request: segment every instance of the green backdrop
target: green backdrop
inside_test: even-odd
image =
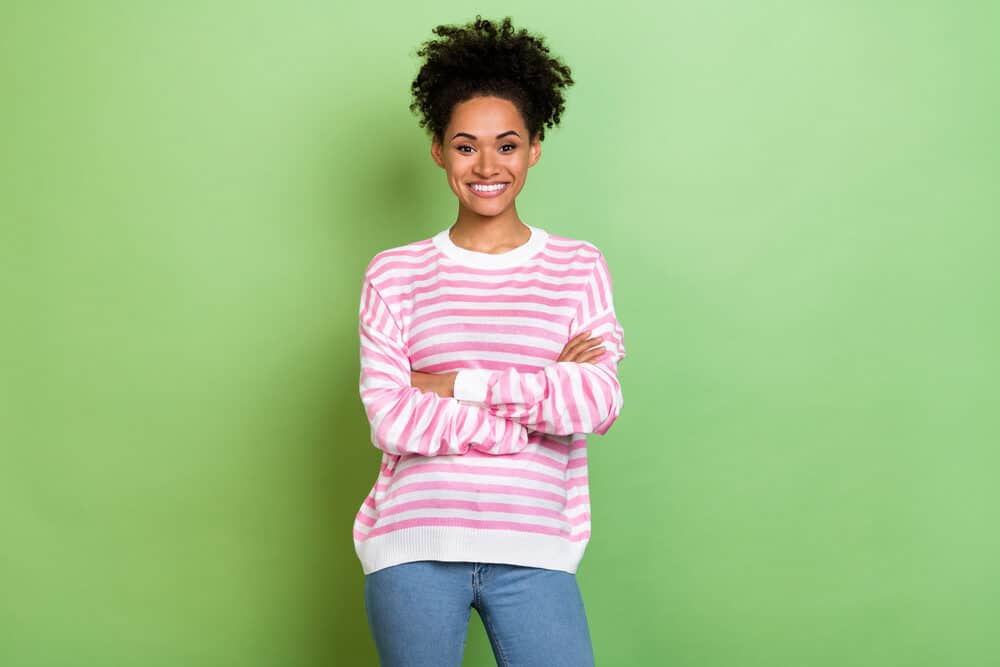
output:
[[[495,13],[541,33],[574,70],[564,124],[550,133],[518,205],[525,222],[602,247],[611,268],[629,355],[620,367],[626,406],[609,435],[591,439],[593,537],[579,572],[599,666],[980,666],[1000,663],[1000,578],[998,234],[1000,4],[983,2],[676,2],[600,5],[512,0]],[[0,663],[6,667],[375,665],[350,524],[379,467],[358,395],[357,302],[364,265],[380,249],[427,237],[455,221],[456,203],[407,104],[419,46],[434,25],[473,19],[468,3],[218,2],[26,2],[5,2],[0,21],[0,334]],[[465,664],[494,664],[480,621],[473,615]]]

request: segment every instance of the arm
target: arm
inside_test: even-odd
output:
[[[471,448],[494,454],[506,454],[522,450],[527,443],[527,430],[524,426],[492,415],[480,406],[461,404],[454,398],[443,398],[432,392],[424,392],[411,385],[409,362],[401,330],[378,291],[366,277],[362,291],[359,330],[361,345],[360,395],[371,426],[372,442],[377,448],[392,454],[417,454],[425,456],[464,454]]]
[[[481,370],[461,370],[455,379],[454,396],[463,402],[484,405],[491,414],[522,424],[531,430],[560,435],[575,433],[606,433],[620,412],[623,402],[617,371],[619,361],[624,358],[623,330],[615,315],[613,303],[610,274],[603,256],[599,254],[570,327],[569,338],[588,330],[603,340],[606,351],[601,358],[591,363],[558,361],[537,372],[527,373],[511,368],[499,371]]]

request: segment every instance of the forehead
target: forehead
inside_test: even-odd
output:
[[[453,108],[448,130],[451,135],[457,132],[467,132],[476,136],[485,135],[494,135],[504,131],[513,129],[519,131],[523,135],[526,130],[524,121],[516,105],[511,101],[501,98],[489,96],[473,98],[457,104]]]

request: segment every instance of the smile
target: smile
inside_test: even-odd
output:
[[[481,184],[469,184],[469,187],[472,192],[478,196],[484,198],[490,198],[498,196],[509,186],[509,183],[500,183],[496,184],[485,185]]]

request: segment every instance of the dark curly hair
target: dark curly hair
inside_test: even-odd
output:
[[[441,39],[425,41],[416,55],[427,58],[411,85],[414,100],[409,109],[421,115],[419,123],[441,142],[455,105],[475,97],[490,95],[509,100],[517,106],[533,139],[544,140],[544,128],[558,125],[566,104],[561,90],[573,84],[570,68],[557,58],[551,56],[542,36],[530,35],[526,29],[515,30],[508,16],[498,24],[477,15],[475,21],[459,26],[441,24],[432,30]]]

